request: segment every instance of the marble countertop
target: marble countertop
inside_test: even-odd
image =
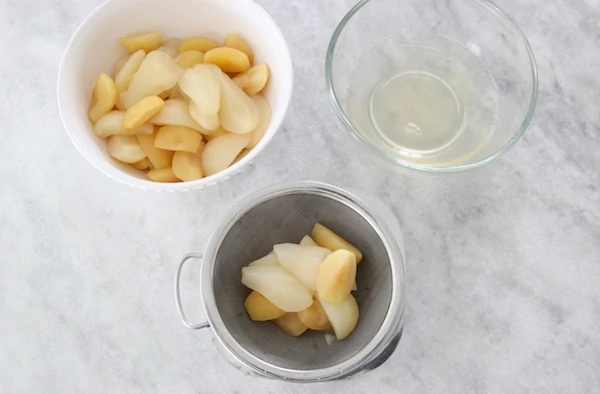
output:
[[[73,30],[101,0],[1,0],[0,5],[0,113],[2,142],[0,150],[0,393],[304,393],[320,391],[331,393],[591,393],[600,390],[600,68],[600,2],[592,0],[521,1],[501,0],[500,4],[519,22],[532,44],[539,66],[540,92],[536,115],[524,138],[507,154],[483,170],[446,178],[425,178],[397,175],[347,155],[350,144],[330,105],[323,78],[323,58],[331,32],[352,1],[258,0],[282,27],[296,62],[296,91],[282,131],[251,167],[234,181],[205,191],[180,194],[149,194],[121,186],[90,167],[71,144],[60,122],[54,94],[60,57]],[[172,281],[177,260],[186,252],[202,249],[227,206],[246,193],[276,181],[310,179],[371,190],[389,204],[403,225],[408,259],[408,311],[404,336],[395,354],[379,369],[354,380],[309,386],[289,384],[245,376],[228,365],[212,344],[210,330],[195,332],[183,328],[174,308]],[[198,271],[190,269],[184,277],[185,294],[194,294]]]

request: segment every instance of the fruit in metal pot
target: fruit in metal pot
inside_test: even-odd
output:
[[[332,252],[327,249],[316,246],[302,246],[295,244],[288,243],[276,245],[273,248],[280,264],[304,284],[314,291],[317,291],[317,276],[319,268],[326,258]]]
[[[333,251],[340,249],[345,249],[351,252],[355,255],[357,263],[360,263],[363,257],[359,249],[335,233],[330,229],[319,223],[316,223],[313,228],[312,233],[312,237],[318,245],[329,249]]]
[[[287,312],[297,312],[307,308],[312,304],[313,300],[312,291],[281,266],[273,264],[255,265],[242,268],[242,284],[251,289],[258,292],[279,308]]]
[[[272,303],[258,292],[254,291],[246,298],[244,304],[245,308],[250,318],[254,321],[266,321],[276,319],[282,316],[286,313]]]
[[[359,317],[359,309],[356,300],[352,294],[350,294],[340,303],[330,303],[320,299],[319,300],[332,326],[337,339],[342,340],[344,339],[353,332],[357,325]]]
[[[286,333],[291,336],[297,337],[303,334],[308,328],[302,322],[298,317],[296,313],[288,313],[272,321],[280,328],[280,329]]]

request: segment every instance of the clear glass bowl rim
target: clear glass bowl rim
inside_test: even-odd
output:
[[[531,93],[528,110],[523,120],[511,139],[492,154],[475,162],[460,165],[450,166],[432,167],[415,164],[400,159],[374,145],[361,134],[353,125],[342,106],[333,86],[333,56],[340,36],[348,23],[362,7],[374,0],[361,0],[344,16],[336,28],[329,43],[326,56],[325,72],[327,88],[332,104],[337,115],[345,126],[355,138],[369,148],[374,153],[392,163],[402,167],[428,173],[448,173],[459,172],[480,167],[492,161],[506,152],[520,139],[530,124],[536,107],[538,92],[538,75],[536,61],[530,44],[520,27],[507,13],[490,0],[462,0],[482,4],[498,17],[505,20],[517,33],[526,49],[529,59],[532,80]]]

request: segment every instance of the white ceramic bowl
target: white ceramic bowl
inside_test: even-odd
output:
[[[163,191],[182,191],[206,187],[226,179],[252,161],[265,147],[279,129],[288,108],[293,88],[293,67],[290,52],[282,33],[267,12],[251,0],[109,0],[97,8],[81,24],[71,39],[63,56],[59,72],[57,89],[59,110],[65,127],[74,144],[91,164],[108,176],[123,184],[148,190]],[[177,183],[160,183],[147,180],[144,174],[114,160],[107,153],[105,140],[95,137],[87,113],[93,87],[100,72],[106,72],[111,76],[115,62],[127,52],[119,45],[119,37],[154,30],[162,31],[165,38],[183,38],[195,35],[203,35],[222,43],[227,33],[238,33],[248,41],[255,53],[255,62],[267,62],[271,72],[270,80],[263,93],[272,107],[272,121],[262,141],[242,159],[224,171],[197,181]]]

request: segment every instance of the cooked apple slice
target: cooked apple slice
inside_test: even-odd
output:
[[[199,149],[202,143],[203,138],[201,134],[191,128],[182,126],[163,126],[158,129],[154,142],[154,146],[161,149],[176,151],[181,151],[193,153],[195,154]]]
[[[189,105],[189,109],[190,115],[193,119],[205,129],[209,131],[209,132],[218,130],[220,126],[220,122],[218,114],[212,115],[203,115],[194,101],[190,101]]]
[[[132,129],[137,128],[143,125],[151,118],[160,112],[164,105],[164,100],[157,96],[147,96],[129,108],[123,117],[121,126],[125,129]]]
[[[202,167],[204,171],[205,176],[209,176],[224,170],[230,166],[238,155],[244,148],[250,140],[250,135],[246,134],[230,134],[232,133],[214,138],[207,142],[201,156]]]
[[[242,73],[236,75],[233,80],[245,93],[251,96],[261,92],[268,82],[269,76],[269,70],[266,63],[261,63]]]
[[[190,68],[197,64],[203,63],[204,58],[204,54],[202,52],[195,50],[191,50],[183,52],[179,55],[176,59],[179,65],[185,68]]]
[[[350,293],[355,282],[356,274],[356,259],[354,254],[344,249],[340,249],[328,255],[318,269],[316,277],[316,287],[320,299],[332,303],[338,303],[343,301]]]
[[[312,237],[318,245],[334,251],[341,249],[345,249],[351,252],[355,255],[357,264],[362,260],[363,256],[359,249],[335,233],[330,229],[319,223],[316,223],[313,228],[312,233]]]
[[[212,49],[205,53],[204,60],[205,63],[209,63],[217,65],[224,73],[239,73],[250,69],[251,65],[247,54],[237,49],[228,47],[221,47]]]
[[[254,291],[246,298],[244,304],[245,308],[250,318],[254,321],[266,321],[276,319],[284,315],[286,313],[276,306],[258,292]]]
[[[217,66],[210,64],[198,64],[190,68],[185,70],[178,84],[180,88],[190,99],[194,106],[189,108],[192,118],[202,126],[209,130],[216,130],[219,126],[218,114],[220,106],[221,86],[219,75],[220,71]],[[193,107],[193,114],[191,110]]]
[[[296,313],[288,313],[272,321],[280,328],[280,329],[286,333],[291,336],[297,337],[303,334],[308,328],[302,322],[298,317]]]
[[[330,322],[318,299],[315,299],[311,306],[301,311],[297,312],[298,318],[310,329],[320,331],[328,331],[332,329],[331,323]]]
[[[132,164],[143,160],[146,156],[139,144],[135,136],[115,135],[109,137],[107,143],[107,150],[110,156],[122,162]]]
[[[133,75],[128,90],[122,93],[120,99],[123,106],[127,109],[129,108],[146,96],[154,96],[172,88],[178,81],[184,69],[175,62],[166,52],[156,50],[147,54],[145,58],[141,63],[137,72]]]
[[[185,101],[181,99],[174,99],[172,98],[165,101],[162,110],[155,116],[148,121],[151,124],[163,126],[164,125],[185,126],[193,129],[201,133],[210,133],[200,125],[194,121],[189,112],[189,104]],[[176,86],[174,89],[178,89]]]
[[[356,300],[352,294],[349,294],[346,299],[339,303],[329,303],[320,299],[319,300],[333,328],[337,339],[340,340],[344,339],[354,331],[358,322],[359,316],[359,309]]]
[[[147,123],[133,129],[122,129],[122,120],[125,114],[123,111],[111,111],[99,119],[93,127],[93,131],[95,135],[101,138],[106,138],[113,135],[147,135],[152,134],[154,130],[153,126]]]
[[[92,123],[96,123],[100,118],[112,110],[116,102],[117,93],[114,81],[111,77],[104,73],[101,73],[92,92],[92,100],[88,111],[88,115]]]
[[[287,312],[297,312],[310,306],[313,302],[312,291],[281,266],[273,263],[268,265],[255,265],[242,268],[242,283],[247,287],[258,292],[279,308]]]
[[[178,151],[173,155],[172,167],[174,174],[180,179],[184,181],[191,181],[203,178],[203,172],[201,166],[200,156],[196,153]]]
[[[317,291],[317,275],[320,266],[324,260],[331,252],[327,249],[316,246],[302,246],[295,244],[288,243],[284,244],[275,245],[273,249],[279,261],[279,263],[305,285],[314,291]]]
[[[173,151],[166,150],[158,148],[154,146],[154,140],[157,134],[155,133],[148,135],[137,135],[138,142],[154,168],[155,169],[161,169],[166,168],[171,166],[174,153]]]
[[[232,133],[241,134],[251,133],[258,126],[260,119],[260,112],[257,104],[234,83],[229,76],[222,72],[218,74],[221,82],[221,99],[219,113],[220,122],[224,129]]]
[[[150,32],[141,34],[119,38],[121,43],[130,53],[134,53],[139,50],[142,50],[146,52],[149,52],[157,48],[161,45],[162,39],[162,33],[158,32]]]
[[[116,101],[116,105],[119,110],[124,110],[125,106],[121,101],[121,94],[128,90],[132,79],[134,75],[138,70],[142,62],[145,58],[146,54],[143,50],[139,50],[130,56],[116,74],[115,77],[115,85],[117,93]]]

